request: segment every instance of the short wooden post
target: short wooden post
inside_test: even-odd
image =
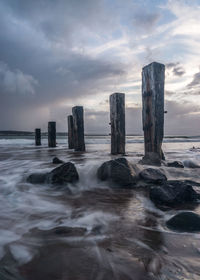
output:
[[[143,106],[142,110],[143,124],[144,137],[145,155],[142,162],[149,164],[160,164],[162,158],[164,160],[164,155],[162,151],[162,144],[164,132],[164,93],[165,71],[165,65],[155,62],[143,67],[142,74],[142,100]]]
[[[36,146],[40,146],[41,144],[41,129],[37,128],[35,130],[35,144]]]
[[[125,154],[125,94],[123,93],[113,93],[110,97],[110,114],[111,134],[111,154]]]
[[[48,146],[51,147],[56,147],[56,122],[52,121],[50,122],[48,122]]]
[[[75,151],[85,151],[85,147],[84,132],[84,124],[83,107],[81,106],[76,106],[72,108],[73,121],[74,133],[74,147]]]
[[[70,115],[68,117],[68,147],[69,149],[73,149],[74,147],[74,130],[73,121],[73,117],[74,116]]]

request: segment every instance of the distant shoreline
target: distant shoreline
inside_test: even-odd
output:
[[[26,131],[19,131],[11,130],[8,130],[4,131],[0,131],[0,136],[34,136],[34,132]],[[166,138],[196,138],[200,137],[200,135],[189,136],[183,135],[167,135],[163,137]],[[85,136],[109,136],[109,134],[87,134],[86,132]],[[69,134],[66,132],[57,132],[57,136],[66,136]],[[142,136],[144,135],[138,134],[128,134],[125,136]],[[46,132],[42,132],[42,136],[46,136],[49,134]]]

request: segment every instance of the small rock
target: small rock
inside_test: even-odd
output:
[[[47,178],[47,174],[45,173],[34,173],[30,175],[29,175],[27,179],[27,182],[34,184],[36,184],[45,183],[45,182]]]
[[[56,168],[51,171],[52,172],[46,173],[34,173],[28,176],[27,181],[28,182],[34,184],[46,183],[63,185],[64,184],[69,183],[73,183],[77,181],[78,181],[79,177],[78,173],[74,164],[70,162],[67,162]]]
[[[61,227],[57,227],[52,230],[52,232],[58,235],[71,236],[83,236],[87,231],[87,229],[82,227],[71,227],[59,226]]]
[[[137,173],[137,166],[135,166],[131,164],[124,158],[119,158],[117,159],[108,161],[103,163],[99,168],[97,172],[97,178],[103,181],[108,180],[110,180],[120,186],[127,187],[131,187],[136,184],[137,178],[138,180]]]
[[[167,178],[165,174],[158,169],[148,168],[143,170],[139,173],[139,177],[143,180],[148,183],[153,183],[157,184],[167,181]]]
[[[53,164],[58,164],[65,163],[57,157],[54,157],[52,161]]]
[[[199,232],[200,230],[200,216],[192,212],[183,212],[174,216],[166,222],[167,227],[172,230],[183,232]]]
[[[182,162],[178,161],[173,161],[175,162],[170,162],[166,165],[169,167],[182,168],[184,168],[184,166]]]
[[[47,182],[53,184],[57,184],[61,185],[67,183],[73,183],[77,181],[78,181],[79,177],[78,173],[74,164],[70,162],[67,162],[56,168],[51,171],[47,176]]]
[[[163,206],[174,207],[188,203],[192,203],[197,202],[200,196],[192,187],[192,186],[184,182],[180,181],[168,181],[166,182],[160,186],[152,187],[150,190],[150,199],[156,204],[154,205]]]

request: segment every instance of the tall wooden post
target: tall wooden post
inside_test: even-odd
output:
[[[84,131],[84,124],[83,107],[81,106],[76,106],[72,108],[73,121],[74,131],[74,147],[75,151],[85,151]]]
[[[56,122],[52,121],[50,122],[48,122],[48,146],[51,147],[56,147]]]
[[[164,160],[164,155],[162,151],[162,144],[164,132],[164,93],[165,71],[165,65],[155,62],[143,67],[142,74],[142,100],[143,106],[142,110],[143,124],[144,137],[145,155],[142,161],[147,164],[160,164],[162,158]]]
[[[73,117],[74,116],[70,115],[68,117],[68,147],[69,149],[73,149],[74,147],[74,128],[73,121]]]
[[[35,130],[35,144],[36,146],[40,146],[41,144],[41,129],[37,128]]]
[[[111,134],[111,154],[125,154],[125,94],[123,93],[115,93],[111,95],[110,96],[110,114]]]

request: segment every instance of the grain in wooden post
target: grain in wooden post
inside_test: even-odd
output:
[[[69,149],[73,149],[74,147],[74,128],[73,121],[73,117],[74,116],[70,115],[68,117],[68,147]]]
[[[145,155],[143,159],[143,163],[150,164],[160,164],[161,160],[164,159],[164,155],[162,151],[162,144],[164,132],[164,93],[165,71],[165,65],[155,62],[143,67],[142,74],[142,105],[143,103],[142,113],[144,137]]]
[[[75,151],[85,151],[85,147],[84,132],[84,124],[83,107],[81,106],[76,106],[72,108],[73,121],[74,131],[74,147]]]
[[[35,144],[36,146],[40,146],[41,144],[41,129],[37,128],[35,130]]]
[[[125,94],[123,93],[113,93],[110,97],[110,115],[111,135],[111,154],[125,154]]]
[[[48,146],[51,147],[56,147],[56,122],[52,121],[50,122],[48,122]]]

